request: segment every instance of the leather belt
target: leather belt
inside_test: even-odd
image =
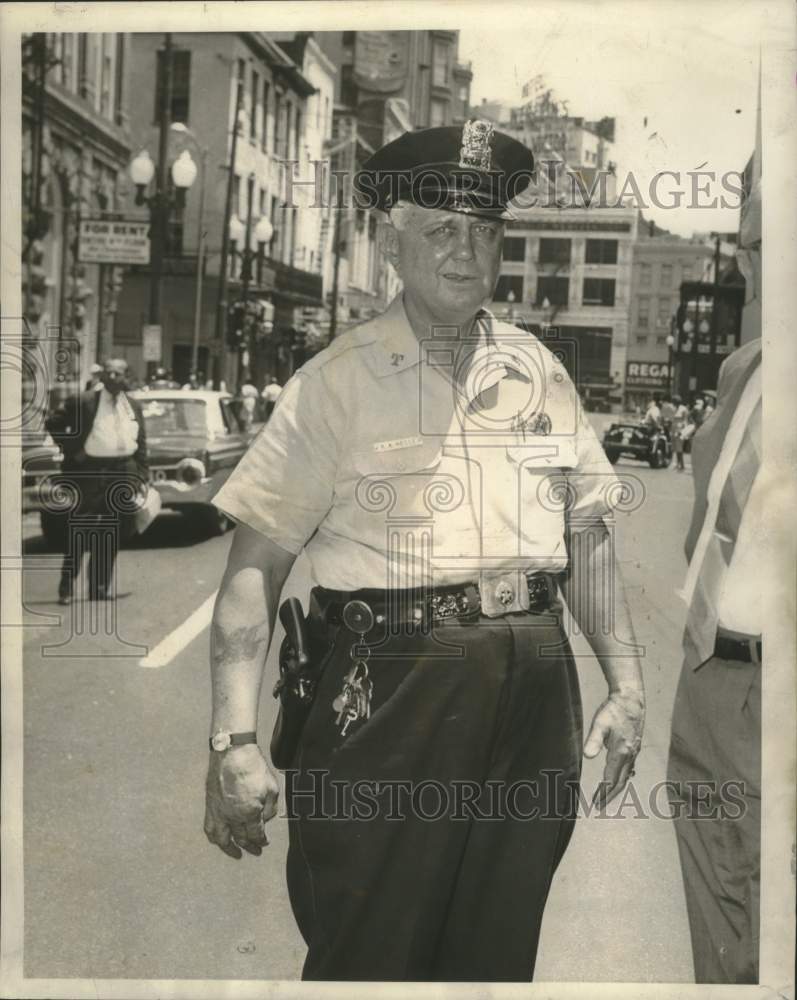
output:
[[[725,660],[733,660],[747,663],[752,662],[760,664],[762,656],[762,639],[756,636],[744,637],[718,629],[714,650],[714,657]]]
[[[364,589],[347,593],[317,587],[318,604],[328,623],[335,624],[345,623],[344,609],[352,602],[361,602],[367,605],[373,615],[375,624],[421,624],[453,619],[474,618],[482,612],[482,600],[478,585],[474,582],[437,588],[398,590]],[[550,574],[539,573],[527,578],[530,611],[539,613],[549,609],[557,599],[556,579]]]

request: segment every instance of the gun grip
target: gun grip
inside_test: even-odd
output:
[[[280,606],[279,617],[284,628],[290,644],[295,652],[296,667],[300,670],[307,667],[310,661],[308,639],[305,621],[301,603],[297,598],[289,598]]]

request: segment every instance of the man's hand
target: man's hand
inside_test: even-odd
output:
[[[233,747],[221,753],[211,751],[206,787],[206,807],[204,830],[210,842],[218,845],[223,852],[236,860],[242,857],[241,848],[258,857],[268,842],[264,825],[275,815],[279,789],[278,781],[255,744],[247,744],[239,747]]]
[[[591,803],[604,808],[625,786],[627,781],[634,773],[633,766],[640,749],[645,715],[645,700],[642,690],[612,691],[595,714],[589,735],[584,747],[584,755],[588,758],[594,758],[605,744],[607,753],[603,779],[598,786]]]

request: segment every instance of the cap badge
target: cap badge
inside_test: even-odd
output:
[[[472,119],[465,122],[463,126],[459,165],[462,168],[474,168],[485,171],[491,170],[491,141],[494,130],[494,126],[488,121],[477,119]]]

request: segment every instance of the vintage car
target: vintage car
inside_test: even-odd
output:
[[[145,421],[150,480],[159,493],[163,507],[180,510],[197,519],[209,534],[223,534],[233,523],[209,501],[226,480],[245,452],[253,432],[248,432],[233,397],[227,393],[208,390],[150,390],[130,393],[140,403]]]
[[[211,535],[224,533],[233,523],[209,502],[211,498],[224,482],[245,452],[256,428],[248,431],[239,414],[237,403],[230,394],[216,391],[150,390],[129,393],[141,403],[145,423],[151,482],[160,494],[162,506],[183,511],[201,523],[204,531]],[[57,547],[61,544],[64,527],[63,518],[47,509],[47,492],[54,474],[60,470],[61,452],[47,432],[42,432],[41,441],[35,439],[24,447],[22,457],[22,508],[25,513],[39,511],[42,533],[49,544]]]
[[[608,459],[614,464],[622,455],[643,461],[647,461],[653,469],[665,468],[670,464],[672,453],[670,438],[665,431],[639,421],[628,420],[613,422],[604,433],[603,447]]]

